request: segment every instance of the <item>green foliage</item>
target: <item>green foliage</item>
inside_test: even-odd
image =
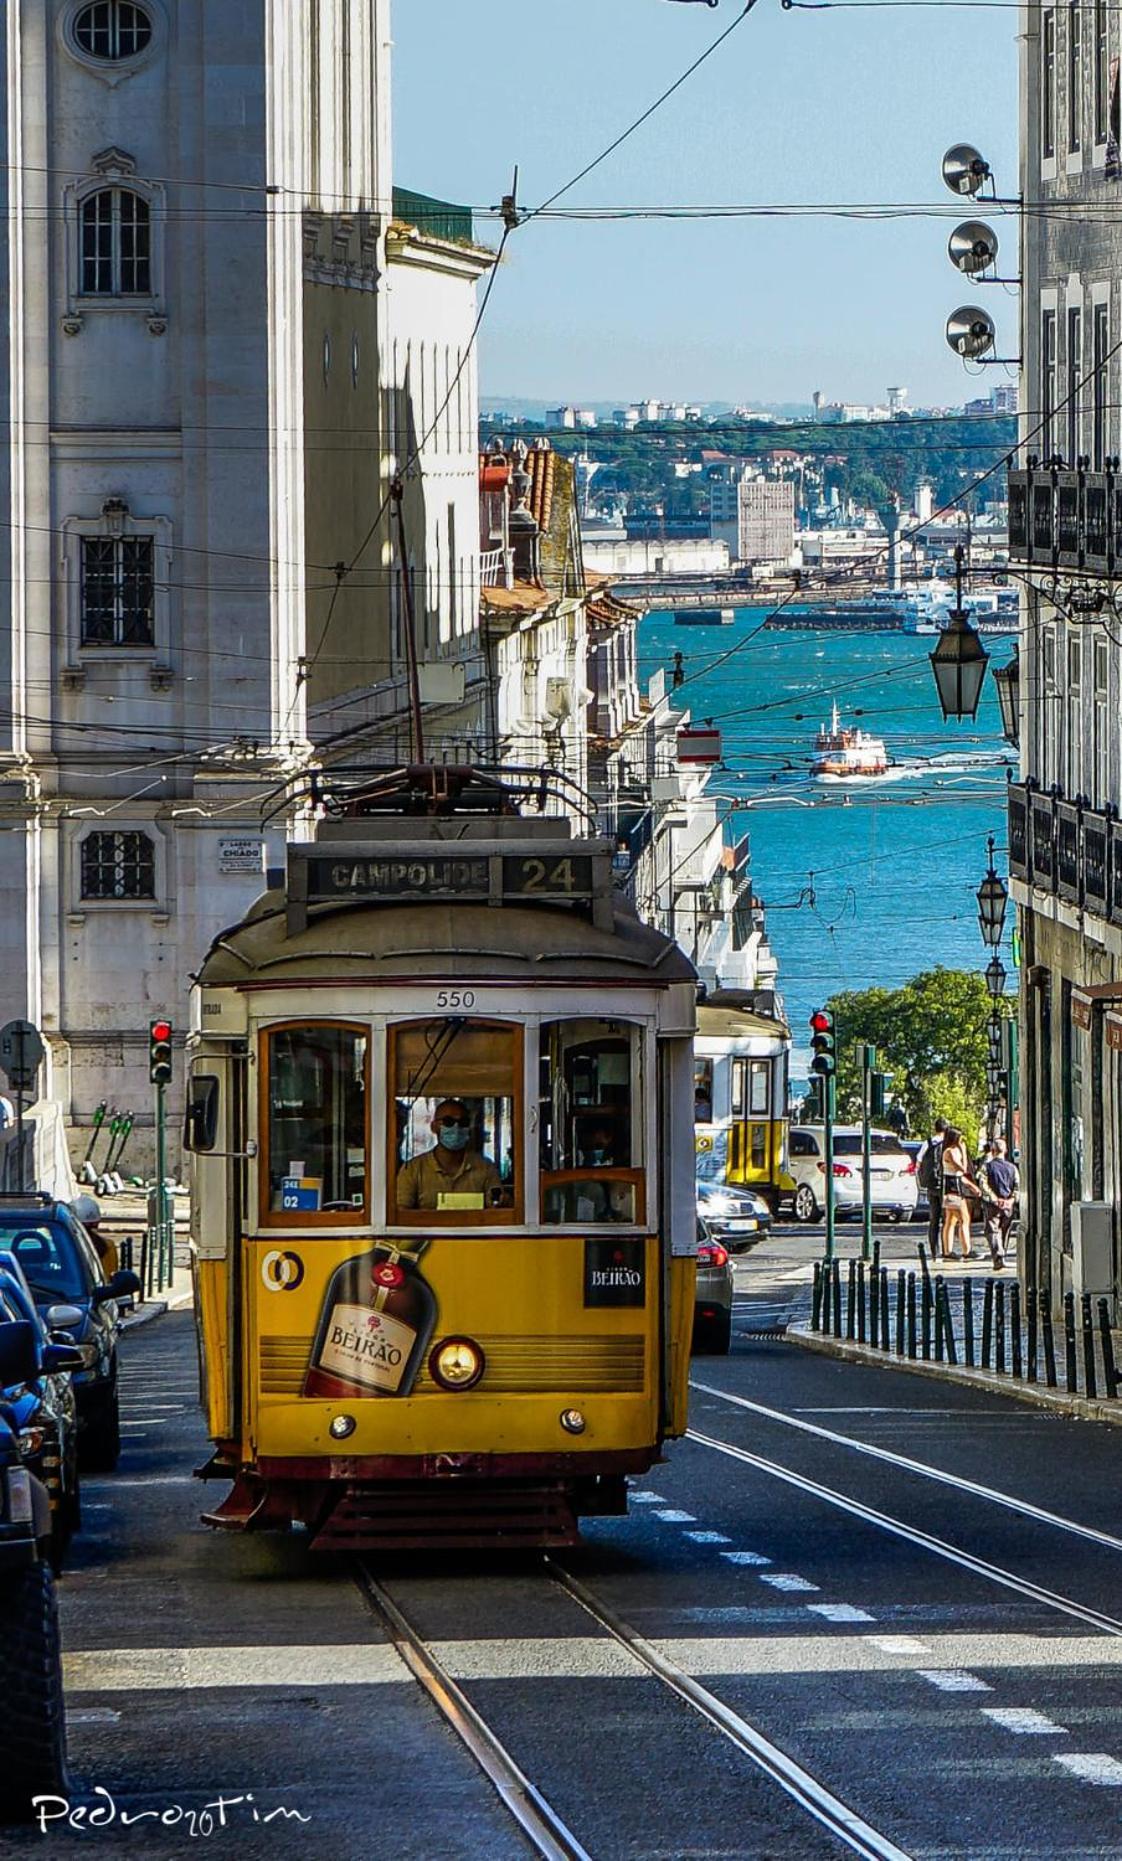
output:
[[[912,1132],[925,1135],[939,1114],[963,1129],[971,1144],[976,1140],[984,1116],[986,1099],[987,1026],[993,1005],[982,974],[939,967],[916,976],[899,990],[880,988],[836,994],[825,1004],[834,1015],[837,1029],[839,1117],[852,1122],[860,1117],[860,1067],[856,1048],[867,1042],[876,1045],[878,1068],[891,1073],[890,1098],[905,1107]],[[1013,1004],[1006,1002],[1002,1012],[1011,1012]]]

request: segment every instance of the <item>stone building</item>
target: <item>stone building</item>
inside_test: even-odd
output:
[[[262,0],[255,8],[184,0],[8,0],[0,28],[5,139],[0,267],[9,331],[0,365],[3,620],[0,624],[0,1019],[22,1013],[43,1027],[51,1055],[47,1089],[79,1126],[104,1097],[147,1120],[147,1020],[158,1011],[183,1026],[190,977],[213,935],[260,891],[262,864],[296,824],[282,785],[317,753],[404,752],[401,538],[417,613],[423,697],[437,745],[471,748],[481,712],[473,322],[476,283],[492,260],[473,243],[469,214],[395,191],[390,170],[389,0]],[[387,494],[407,465],[401,526]]]
[[[1119,14],[1103,0],[1086,6],[1030,5],[1021,46],[1022,193],[1045,209],[1025,216],[1020,458],[1010,477],[1010,556],[1026,583],[1019,665],[1021,779],[1010,790],[1009,853],[1021,933],[1022,1111],[1028,1206],[1023,1263],[1029,1280],[1058,1296],[1071,1289],[1108,1294],[1119,1314],[1119,1207],[1122,1189],[1122,643],[1116,617],[1122,521],[1115,485],[1121,429],[1122,258],[1116,227],[1119,198]]]

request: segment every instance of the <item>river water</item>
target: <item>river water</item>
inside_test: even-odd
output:
[[[834,991],[896,985],[935,965],[983,969],[990,955],[979,938],[975,893],[986,868],[987,835],[999,843],[998,868],[1004,866],[1006,768],[1014,755],[1002,738],[995,688],[988,672],[975,722],[943,723],[929,661],[934,636],[760,629],[761,612],[744,610],[727,626],[679,626],[670,613],[652,612],[642,622],[638,643],[644,679],[682,653],[686,681],[677,695],[697,724],[710,717],[723,733],[724,767],[713,774],[710,787],[732,803],[726,837],[751,836],[753,885],[763,901],[798,1059],[808,1044],[808,1015]],[[893,766],[883,778],[828,782],[809,775],[813,739],[836,699],[843,724],[855,724],[884,739]],[[993,668],[1012,655],[1012,639],[989,640]]]

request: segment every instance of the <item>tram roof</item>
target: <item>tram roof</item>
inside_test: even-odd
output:
[[[624,979],[658,986],[695,981],[695,969],[677,943],[637,919],[622,899],[617,902],[610,931],[563,907],[504,905],[498,908],[474,903],[347,904],[309,915],[305,927],[290,934],[285,894],[272,891],[259,898],[240,923],[217,936],[195,979],[204,987],[254,987],[275,983],[446,978],[592,982]]]
[[[698,1004],[697,1019],[698,1038],[731,1039],[757,1037],[786,1040],[790,1038],[790,1029],[780,1016],[770,1016],[751,1010],[703,1003]]]

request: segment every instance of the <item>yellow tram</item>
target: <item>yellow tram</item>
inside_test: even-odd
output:
[[[788,1082],[790,1031],[780,1015],[761,1012],[736,991],[720,991],[709,994],[699,1006],[695,1058],[695,1124],[698,1177],[708,1181],[756,1189],[776,1210],[796,1187],[788,1172]]]
[[[696,1232],[691,1098],[696,976],[676,944],[638,921],[612,884],[610,842],[572,838],[564,820],[514,815],[507,791],[469,770],[416,769],[332,795],[313,841],[289,845],[284,881],[215,941],[197,977],[190,1040],[186,1138],[192,1164],[192,1240],[206,1412],[215,1452],[203,1476],[234,1482],[207,1522],[234,1530],[304,1527],[318,1548],[572,1543],[578,1515],[624,1511],[627,1475],[645,1471],[685,1426]]]

